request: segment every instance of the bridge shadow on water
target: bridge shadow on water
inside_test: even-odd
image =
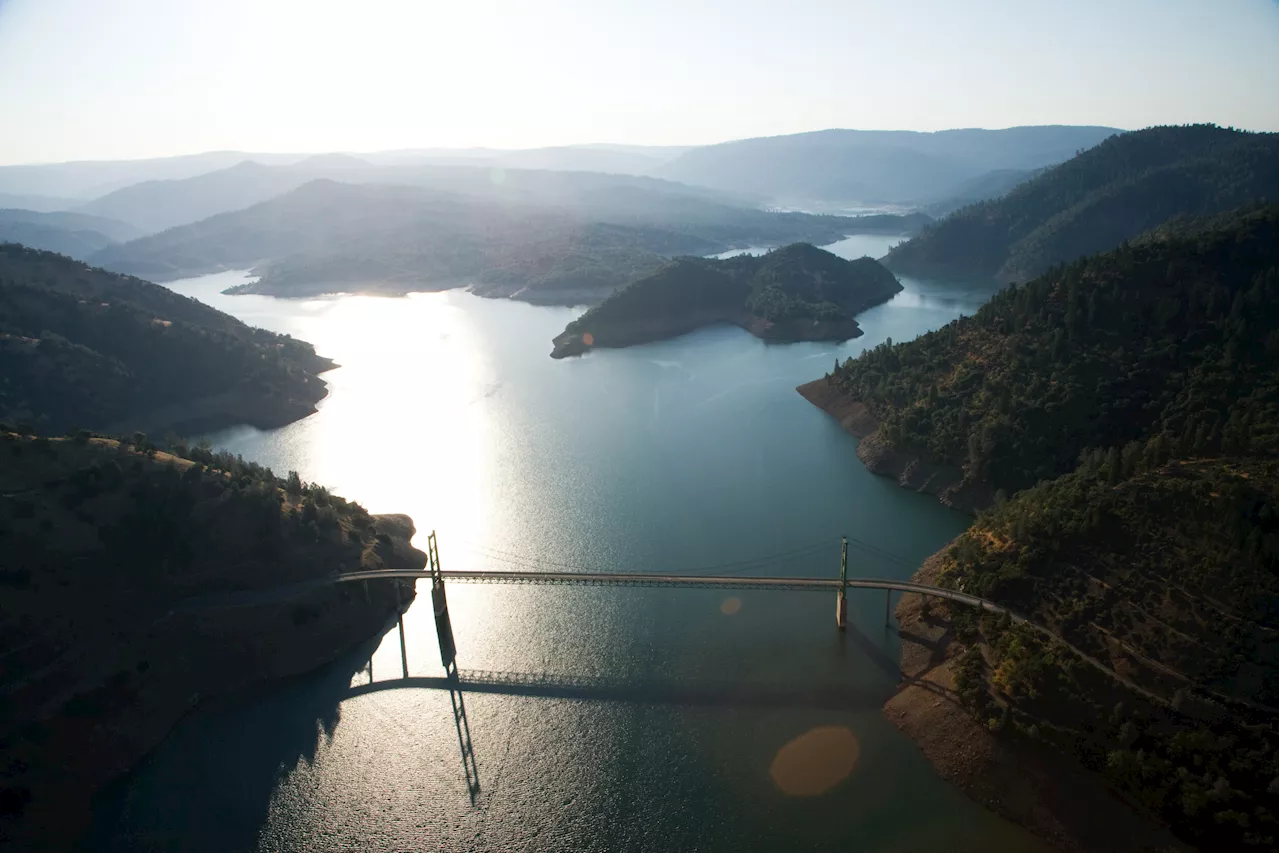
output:
[[[180,853],[227,853],[257,850],[273,796],[281,781],[299,766],[313,763],[322,744],[332,737],[341,720],[341,705],[355,676],[368,668],[368,661],[383,637],[374,638],[321,670],[238,695],[208,702],[174,729],[161,748],[124,777],[107,787],[95,801],[93,824],[79,849],[105,853],[131,851],[175,851]]]
[[[462,767],[459,782],[465,785],[473,806],[483,807],[482,790],[465,704],[467,694],[733,709],[805,709],[842,711],[877,708],[902,687],[899,665],[868,635],[851,623],[842,640],[888,677],[879,684],[831,683],[824,684],[768,683],[533,672],[494,672],[451,668],[446,676],[412,676],[402,655],[398,676],[360,684],[361,677],[373,679],[372,656],[383,638],[377,637],[323,670],[235,698],[211,703],[176,727],[161,750],[98,797],[93,828],[81,849],[88,851],[245,851],[258,849],[277,787],[297,768],[311,764],[341,722],[343,702],[389,690],[448,690]]]

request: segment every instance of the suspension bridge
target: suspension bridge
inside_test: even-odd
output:
[[[748,576],[723,574],[715,575],[572,571],[521,570],[444,570],[441,565],[435,531],[427,536],[427,566],[422,569],[389,569],[341,573],[317,583],[365,582],[392,579],[430,579],[432,600],[441,656],[447,676],[456,678],[456,652],[445,590],[445,582],[473,583],[742,589],[836,593],[836,626],[843,631],[847,626],[847,591],[851,589],[885,590],[885,625],[889,624],[892,593],[896,591],[944,599],[1008,617],[1017,622],[1027,621],[995,602],[957,590],[899,580],[848,577],[848,537],[841,537],[840,577]],[[743,565],[755,565],[760,561],[743,561]],[[403,652],[403,623],[401,619],[400,627]]]

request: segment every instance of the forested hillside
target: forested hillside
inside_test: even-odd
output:
[[[881,423],[875,439],[902,453],[961,467],[967,482],[1000,489],[993,509],[930,563],[931,580],[1000,602],[1045,628],[1063,644],[1029,627],[952,608],[947,621],[956,641],[950,666],[961,700],[993,733],[1050,744],[1100,774],[1133,805],[1207,850],[1275,847],[1277,656],[1277,211],[1273,204],[1198,223],[1204,230],[1188,235],[1189,224],[1164,230],[1115,251],[1053,270],[1025,286],[1007,288],[977,313],[908,344],[881,346],[838,368],[831,379],[847,393],[866,403]]]
[[[21,850],[78,850],[77,836],[90,819],[92,794],[152,750],[199,699],[312,670],[380,633],[414,594],[412,582],[379,581],[360,591],[353,585],[316,584],[335,572],[423,566],[425,556],[408,545],[414,526],[403,516],[371,516],[362,508],[294,475],[286,479],[231,454],[178,444],[165,452],[142,437],[123,442],[82,433],[66,439],[18,435],[0,426],[0,595],[0,645],[5,653],[0,660],[0,839]],[[249,599],[239,607],[210,606],[238,594]]]
[[[955,664],[955,682],[965,705],[994,731],[1049,743],[1098,773],[1140,811],[1158,818],[1203,849],[1274,849],[1276,841],[1277,545],[1275,410],[1253,442],[1235,439],[1220,447],[1177,442],[1159,432],[1144,443],[1088,451],[1076,471],[1029,489],[980,517],[975,525],[941,555],[938,582],[1008,605],[1071,644],[1066,647],[1029,628],[952,610],[961,653]],[[1273,402],[1276,391],[1274,365],[1267,392]]]
[[[177,427],[188,421],[206,426],[242,422],[277,426],[313,411],[313,404],[325,395],[324,383],[315,374],[334,366],[305,343],[247,326],[236,319],[152,283],[96,269],[62,256],[4,243],[0,247],[0,418],[11,423],[28,423],[45,432],[60,432],[71,427],[105,429],[123,422],[145,424],[150,428]]]
[[[556,338],[554,357],[578,353],[593,347],[619,347],[678,335],[715,322],[739,324],[760,337],[777,340],[842,340],[860,334],[853,315],[898,293],[902,288],[892,274],[871,258],[849,261],[802,242],[758,256],[742,255],[728,259],[678,258],[649,276],[634,281],[568,325],[564,333]]]
[[[1260,200],[1276,202],[1279,177],[1277,134],[1236,131],[1207,125],[1153,128],[1120,134],[1018,186],[1001,198],[975,204],[953,213],[890,252],[884,262],[892,269],[905,274],[987,277],[1024,281],[1056,264],[1112,248],[1175,217],[1214,214]]]
[[[1205,452],[1274,444],[1276,416],[1275,375],[1277,352],[1276,207],[1272,205],[1218,220],[1217,227],[1194,236],[1155,238],[1055,269],[1027,285],[1004,289],[977,313],[904,345],[883,344],[842,365],[832,379],[851,396],[866,403],[881,422],[880,438],[895,447],[964,468],[967,478],[1010,493],[1071,470],[1086,447],[1118,448],[1159,435],[1182,452]]]

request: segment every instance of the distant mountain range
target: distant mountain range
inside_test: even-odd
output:
[[[510,181],[515,170],[666,179],[667,190],[706,195],[730,203],[832,211],[862,207],[921,207],[967,191],[987,173],[1037,169],[1060,162],[1117,131],[1107,128],[1069,127],[1034,127],[1003,130],[962,130],[934,133],[834,130],[700,146],[576,145],[517,150],[484,149],[408,149],[358,154],[312,155],[226,151],[157,159],[0,166],[0,206],[44,211],[67,208],[123,220],[151,233],[265,200],[316,178],[411,184],[462,191],[456,184],[488,180],[497,169]]]
[[[735,194],[632,175],[502,168],[490,165],[399,165],[379,166],[350,155],[324,155],[288,165],[266,165],[248,160],[224,169],[184,179],[148,181],[117,190],[79,208],[82,212],[125,220],[150,233],[195,222],[220,213],[242,209],[290,191],[316,179],[325,178],[343,182],[414,186],[480,197],[498,202],[569,208],[590,213],[626,214],[661,211],[663,207],[699,199],[740,208],[750,201]]]
[[[32,248],[47,250],[82,260],[116,242],[133,239],[143,234],[140,230],[129,224],[105,218],[67,211],[42,212],[19,209],[0,209],[0,243],[10,242],[19,243]]]
[[[1020,184],[1003,197],[964,207],[892,250],[884,261],[893,270],[911,275],[943,275],[1023,280],[1034,276],[1054,264],[1112,248],[1174,218],[1219,213],[1259,200],[1276,201],[1280,152],[1276,133],[1251,133],[1204,125],[1154,128],[1118,135],[1066,162]]]
[[[510,203],[501,191],[486,198],[411,186],[315,180],[265,202],[104,249],[92,259],[106,268],[159,280],[231,268],[260,267],[262,278],[250,290],[292,296],[348,290],[396,292],[471,284],[486,295],[517,296],[532,301],[577,304],[600,301],[615,288],[660,267],[669,256],[711,253],[748,245],[780,244],[802,240],[825,243],[862,229],[903,231],[919,225],[918,220],[889,217],[849,218],[770,212],[718,204],[697,197],[669,196],[636,187],[608,190],[600,175],[585,174],[566,182],[563,173],[529,172],[511,182],[518,196],[562,200],[558,207]],[[481,190],[471,169],[444,173],[467,178],[461,185]]]
[[[1120,131],[1103,127],[1042,126],[992,130],[954,130],[934,132],[831,130],[737,141],[691,149],[662,167],[657,174],[670,180],[757,195],[790,205],[852,203],[898,205],[919,205],[935,202],[962,190],[967,183],[996,170],[1031,170],[1058,163]]]

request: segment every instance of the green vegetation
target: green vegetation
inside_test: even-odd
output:
[[[0,418],[16,423],[26,422],[53,433],[77,426],[102,429],[123,420],[147,419],[147,412],[168,409],[155,426],[176,426],[183,418],[180,406],[224,394],[228,403],[207,415],[217,422],[220,413],[234,409],[254,421],[254,400],[273,411],[257,418],[272,423],[281,407],[297,409],[289,420],[311,411],[311,405],[324,395],[324,384],[315,374],[333,365],[317,355],[309,344],[250,327],[229,316],[149,282],[100,270],[58,255],[4,243],[0,247]]]
[[[1022,280],[1038,275],[1054,264],[1112,248],[1175,217],[1214,214],[1260,200],[1277,201],[1278,169],[1277,135],[1230,130],[1208,125],[1174,127],[1158,127],[1118,135],[1020,185],[1001,198],[968,206],[923,230],[917,237],[893,249],[885,260],[887,266],[901,273],[927,275],[940,274]]]
[[[1215,849],[1274,848],[1276,842],[1277,564],[1277,209],[1271,204],[1191,223],[1175,223],[1110,253],[1054,269],[1024,286],[1005,289],[977,313],[906,345],[885,344],[837,367],[831,379],[880,418],[880,438],[899,450],[963,467],[967,481],[998,489],[996,505],[941,555],[939,583],[1006,604],[1065,642],[1009,621],[952,609],[957,640],[967,647],[953,666],[963,702],[995,733],[1013,729],[1056,747],[1102,775],[1127,801],[1194,843]]]
[[[727,259],[681,258],[671,262],[657,272],[629,284],[567,326],[565,333],[557,338],[555,356],[573,354],[591,346],[622,346],[669,337],[715,322],[736,323],[761,336],[778,339],[844,339],[859,334],[851,315],[889,298],[902,289],[893,275],[869,257],[850,262],[802,242],[758,256],[742,255]]]
[[[944,554],[941,583],[994,599],[1050,628],[1080,653],[1027,628],[955,612],[968,648],[957,669],[957,689],[978,718],[997,730],[1011,720],[1019,730],[1057,747],[1101,775],[1140,810],[1165,822],[1186,839],[1211,850],[1276,847],[1277,557],[1277,470],[1273,444],[1263,458],[1212,453],[1194,458],[1166,459],[1172,447],[1158,435],[1136,451],[1092,450],[1077,471],[1025,491],[986,514]]]
[[[977,313],[904,345],[880,345],[838,368],[832,379],[849,394],[866,403],[881,421],[880,436],[896,447],[964,468],[967,478],[1010,493],[1073,470],[1083,449],[1146,442],[1156,433],[1180,453],[1273,451],[1276,443],[1275,365],[1277,357],[1276,208],[1271,205],[1218,221],[1216,227],[1192,237],[1152,239],[1056,269],[1024,286],[1004,289]]]
[[[145,755],[191,707],[193,696],[207,696],[314,668],[378,633],[412,592],[412,582],[382,581],[365,590],[348,585],[308,588],[305,584],[334,572],[407,565],[408,541],[391,541],[379,517],[292,474],[287,481],[240,457],[177,445],[162,451],[140,434],[122,442],[79,432],[72,439],[18,435],[0,424],[0,596],[0,647],[5,648],[0,706],[0,814],[6,838],[21,848],[71,849],[75,829],[87,818],[92,791]],[[263,596],[239,607],[209,606],[211,599],[292,585],[304,584],[292,597]]]

